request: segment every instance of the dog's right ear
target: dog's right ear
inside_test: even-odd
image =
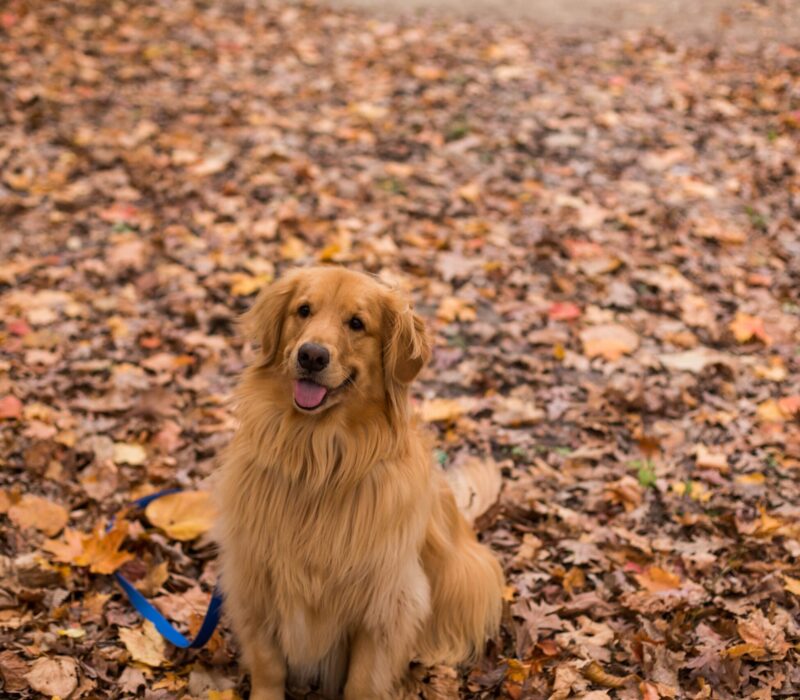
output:
[[[288,305],[296,286],[297,274],[290,272],[261,290],[251,308],[241,316],[240,321],[245,337],[261,343],[262,363],[266,366],[274,364],[280,345],[283,325]]]

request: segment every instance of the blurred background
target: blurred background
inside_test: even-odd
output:
[[[234,322],[262,287],[290,266],[326,262],[367,270],[410,291],[436,342],[433,360],[414,387],[415,404],[436,438],[435,459],[446,468],[476,464],[503,471],[500,499],[477,525],[503,563],[509,584],[503,630],[474,669],[415,669],[409,698],[784,698],[800,696],[798,605],[800,571],[798,330],[800,319],[800,17],[790,0],[669,2],[507,0],[297,3],[226,0],[8,0],[0,8],[0,654],[3,697],[234,699],[248,694],[233,640],[224,628],[201,653],[173,650],[137,617],[106,574],[118,567],[187,633],[197,630],[215,580],[213,547],[204,526],[183,540],[151,519],[128,515],[124,544],[96,527],[133,498],[164,487],[204,488],[235,425],[228,398],[248,355]]]

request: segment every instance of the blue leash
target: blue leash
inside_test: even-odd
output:
[[[193,641],[188,639],[181,633],[119,572],[115,572],[114,576],[131,603],[144,619],[149,620],[161,635],[174,645],[181,648],[200,648],[205,645],[212,635],[219,622],[223,598],[218,585],[215,589],[200,629],[197,635]],[[132,506],[139,509],[144,508],[151,502],[161,497],[182,491],[178,488],[163,490],[138,499],[132,502]],[[113,526],[113,517],[107,529]]]

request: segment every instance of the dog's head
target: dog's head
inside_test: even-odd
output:
[[[285,383],[285,399],[297,412],[307,415],[321,414],[339,406],[349,406],[354,409],[371,405],[383,405],[390,409],[398,407],[405,389],[418,373],[430,355],[430,347],[422,320],[412,311],[408,299],[367,275],[335,267],[315,267],[293,270],[263,290],[244,318],[245,327],[251,336],[261,342],[260,365],[280,384]]]

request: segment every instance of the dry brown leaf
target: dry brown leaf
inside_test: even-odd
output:
[[[69,513],[63,506],[38,496],[26,494],[15,504],[8,509],[8,516],[13,523],[21,529],[36,529],[51,537],[57,535],[64,527],[69,519]]]
[[[149,521],[155,526],[160,528],[170,537],[183,541],[192,540],[210,530],[216,518],[216,508],[209,492],[203,491],[182,491],[153,500],[146,508],[145,513]]]
[[[580,333],[580,337],[585,355],[591,358],[598,356],[610,361],[615,361],[624,355],[633,353],[639,346],[639,337],[635,332],[619,324],[603,324],[586,328]]]
[[[17,654],[11,651],[0,652],[0,676],[3,682],[2,688],[7,692],[14,693],[25,690],[28,686],[28,682],[25,676],[29,669],[28,663]]]
[[[78,666],[75,660],[66,656],[55,656],[51,657],[42,657],[33,662],[31,669],[25,676],[31,687],[36,691],[48,696],[66,698],[74,692],[78,684]]]

